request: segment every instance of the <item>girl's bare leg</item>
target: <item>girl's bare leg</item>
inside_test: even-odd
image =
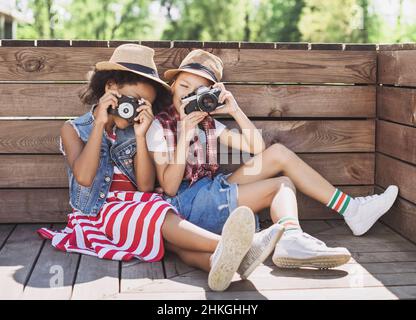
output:
[[[296,195],[296,189],[293,183],[288,179],[287,181],[283,181],[281,185],[279,190],[273,199],[270,209],[270,215],[273,223],[277,223],[280,219],[288,217],[292,217],[298,220],[298,211]]]
[[[210,253],[214,252],[217,245],[220,239],[219,235],[213,233],[203,229],[187,221],[182,219],[170,210],[166,215],[162,228],[162,235],[164,239],[173,245],[182,249],[201,252],[206,252]]]
[[[256,213],[265,208],[270,208],[270,215],[273,222],[277,223],[280,218],[289,216],[298,217],[298,213],[295,187],[292,181],[288,177],[282,176],[280,177],[272,178],[250,183],[242,184],[238,185],[238,206],[244,205],[249,207]]]
[[[229,183],[245,184],[267,179],[275,176],[280,173],[290,178],[298,190],[310,197],[324,204],[328,203],[335,192],[336,188],[332,185],[324,178],[289,149],[281,144],[274,144],[268,148],[262,153],[254,157],[248,161],[233,173],[228,179]]]
[[[173,252],[178,255],[181,260],[188,265],[201,269],[207,272],[210,272],[210,259],[221,237],[208,231],[207,231],[179,218],[175,213],[169,212],[166,217],[162,229],[162,233],[165,240],[166,249]],[[239,193],[238,206],[245,205],[251,208],[255,213],[265,208],[270,207],[270,215],[273,222],[277,223],[280,218],[290,216],[297,219],[298,213],[296,199],[296,190],[290,179],[286,177],[278,177],[256,182],[239,185]],[[255,194],[252,190],[256,190]]]
[[[195,267],[208,272],[210,271],[210,260],[212,253],[195,251],[187,250],[180,248],[166,241],[165,245],[166,249],[173,252],[178,255],[178,256],[183,262],[189,266]]]

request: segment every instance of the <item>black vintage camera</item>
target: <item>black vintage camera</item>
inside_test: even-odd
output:
[[[136,109],[140,106],[144,104],[144,102],[139,102],[137,98],[122,95],[118,100],[118,104],[117,108],[113,109],[112,107],[108,108],[108,113],[121,117],[121,118],[125,119],[131,124],[133,123],[133,119],[139,114]]]
[[[219,104],[218,100],[221,90],[217,88],[211,88],[203,86],[197,89],[196,91],[182,98],[182,103],[188,103],[185,108],[185,114],[188,114],[194,111],[201,111],[210,113],[216,109],[225,104]]]

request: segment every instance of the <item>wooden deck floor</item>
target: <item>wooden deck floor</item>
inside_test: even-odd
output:
[[[204,272],[188,267],[177,260],[175,256],[168,254],[163,262],[150,264],[136,261],[125,263],[98,259],[90,256],[64,253],[55,249],[47,242],[39,238],[35,232],[41,225],[26,224],[12,225],[0,225],[0,299],[200,299],[399,299],[416,298],[416,246],[381,223],[377,224],[366,236],[358,238],[352,236],[343,221],[306,221],[302,223],[304,230],[333,246],[346,246],[353,254],[353,259],[347,264],[336,269],[322,271],[310,269],[294,270],[284,270],[274,267],[270,259],[256,270],[247,281],[242,281],[236,276],[228,291],[220,293],[210,291],[207,286],[207,276]]]

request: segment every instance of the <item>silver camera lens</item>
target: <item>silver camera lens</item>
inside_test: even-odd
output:
[[[209,93],[205,93],[201,95],[198,100],[198,105],[201,110],[201,111],[210,112],[214,111],[218,105],[218,101],[217,97],[213,94]]]
[[[133,116],[134,112],[134,108],[132,104],[126,102],[121,104],[118,107],[118,112],[120,116],[121,117],[127,119]]]

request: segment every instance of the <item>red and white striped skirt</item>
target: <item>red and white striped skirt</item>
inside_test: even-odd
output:
[[[63,230],[55,231],[45,228],[38,229],[38,233],[41,237],[52,240],[52,245],[58,249],[67,252],[73,252],[91,255],[106,259],[127,261],[136,258],[149,262],[153,262],[161,260],[164,254],[164,247],[161,229],[166,213],[171,210],[178,214],[175,208],[165,201],[158,193],[144,193],[137,191],[110,191],[105,202],[98,215],[94,217],[84,215],[79,211],[74,210],[68,217],[68,224]]]

